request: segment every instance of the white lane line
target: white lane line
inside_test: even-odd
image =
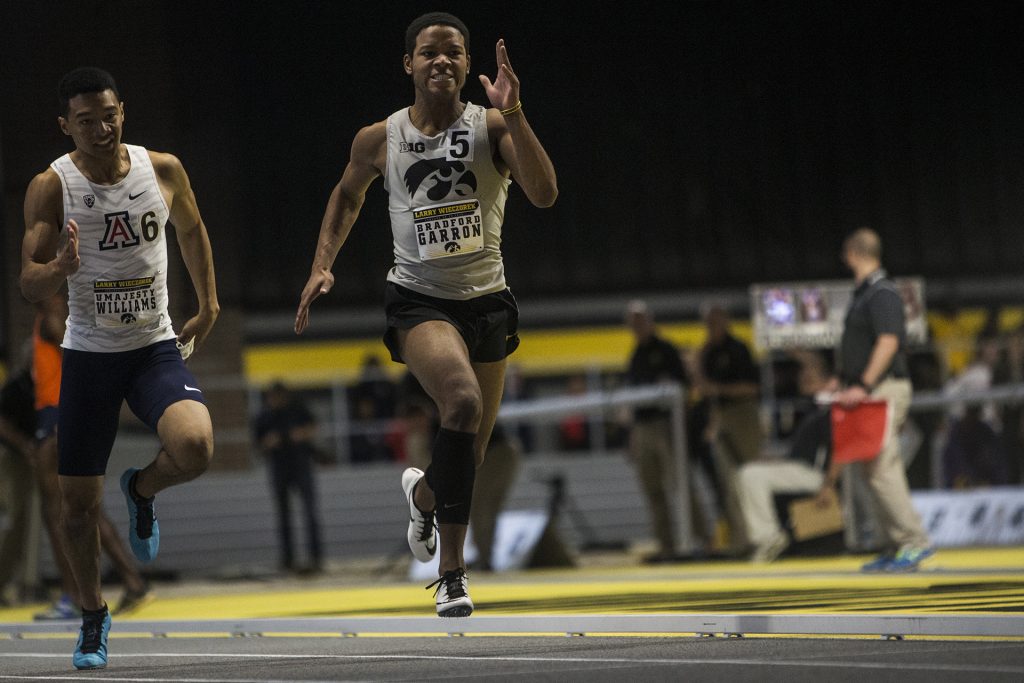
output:
[[[861,669],[868,670],[958,672],[1024,674],[1024,666],[978,665],[916,663],[889,663],[856,661],[727,659],[620,658],[590,657],[494,656],[403,655],[399,654],[310,654],[244,653],[127,653],[112,655],[112,659],[143,658],[210,659],[286,659],[431,661],[528,663],[617,664],[679,666],[750,666]],[[0,653],[0,658],[18,658],[65,659],[69,655],[53,653]],[[0,679],[25,677],[0,675]],[[194,679],[173,679],[183,681],[191,681]]]

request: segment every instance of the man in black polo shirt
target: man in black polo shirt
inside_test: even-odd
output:
[[[916,569],[921,562],[934,553],[919,516],[912,504],[903,464],[899,452],[899,432],[906,419],[912,389],[902,348],[905,340],[905,323],[903,303],[898,291],[881,266],[881,244],[879,236],[870,228],[859,228],[844,241],[842,257],[855,277],[856,287],[845,321],[837,359],[841,389],[836,395],[836,402],[850,409],[869,398],[888,401],[892,421],[887,440],[878,456],[866,464],[867,482],[874,498],[888,547],[877,559],[863,566],[864,571],[907,571]],[[831,461],[820,496],[832,496],[843,464]]]
[[[630,436],[629,452],[636,466],[640,483],[647,499],[653,528],[658,545],[657,553],[645,559],[651,562],[670,561],[676,557],[675,534],[671,501],[676,492],[677,466],[672,449],[670,412],[660,407],[640,407],[635,410]],[[630,360],[626,380],[631,385],[648,385],[668,382],[683,383],[685,374],[678,347],[657,335],[652,314],[644,301],[634,300],[628,305],[626,319],[636,339],[636,346]]]
[[[700,350],[697,387],[710,407],[710,419],[713,426],[713,441],[712,454],[720,489],[722,506],[729,524],[730,538],[729,554],[739,555],[744,552],[749,540],[739,505],[736,484],[736,471],[742,466],[760,458],[763,439],[759,403],[759,372],[748,346],[731,333],[729,315],[725,308],[715,304],[704,314],[708,340]]]

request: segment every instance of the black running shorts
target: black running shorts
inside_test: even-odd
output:
[[[410,329],[423,322],[434,320],[446,321],[455,327],[465,342],[472,362],[497,362],[512,354],[519,344],[518,329],[518,305],[509,289],[463,301],[443,299],[429,296],[389,282],[385,296],[387,327],[384,337],[384,342],[395,362],[405,362],[401,359],[396,333],[398,329]]]

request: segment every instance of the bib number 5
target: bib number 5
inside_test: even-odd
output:
[[[470,162],[473,162],[474,133],[474,129],[464,130],[466,129],[451,130],[449,137],[448,144],[446,151],[446,159]]]

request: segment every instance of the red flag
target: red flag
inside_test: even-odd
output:
[[[846,409],[838,404],[833,404],[831,410],[833,457],[837,462],[844,463],[871,460],[878,456],[888,435],[889,425],[889,416],[888,403],[884,401],[869,400],[861,403],[853,409]]]

